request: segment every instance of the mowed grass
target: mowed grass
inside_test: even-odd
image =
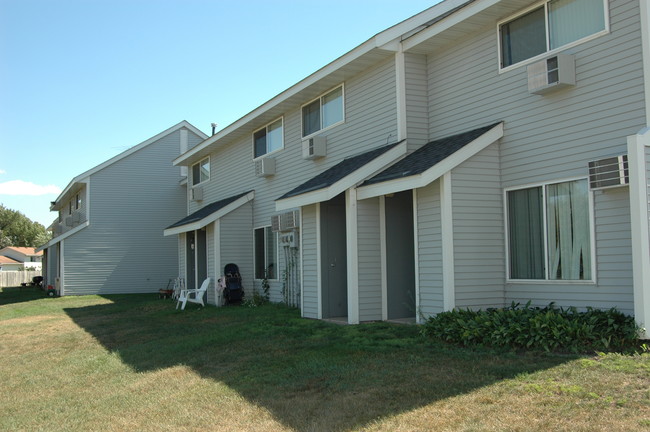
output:
[[[278,305],[220,308],[189,305],[185,311],[175,311],[173,302],[151,295],[66,297],[51,299],[36,289],[5,288],[0,294],[0,430],[51,431],[543,431],[650,431],[650,354],[569,356],[522,353],[505,353],[455,348],[421,338],[418,326],[378,323],[344,326],[300,318],[298,311]]]

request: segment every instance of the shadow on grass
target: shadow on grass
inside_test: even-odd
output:
[[[137,371],[149,371],[180,365],[187,365],[203,377],[225,383],[252,403],[268,409],[278,421],[296,430],[347,430],[365,425],[377,419],[394,415],[525,373],[552,367],[566,361],[569,357],[501,354],[452,348],[435,344],[421,338],[418,326],[376,323],[353,326],[344,326],[300,318],[298,311],[274,304],[253,308],[240,307],[200,309],[191,305],[184,311],[175,311],[173,302],[155,299],[151,296],[132,295],[128,296],[109,296],[113,303],[63,310],[80,326]]]
[[[47,297],[45,291],[37,286],[28,285],[24,287],[10,287],[0,288],[0,306],[4,305],[27,302]]]

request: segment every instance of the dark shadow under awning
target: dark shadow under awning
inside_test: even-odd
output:
[[[164,235],[167,236],[196,230],[204,227],[243,205],[247,202],[251,201],[254,197],[254,191],[248,191],[207,205],[199,210],[189,215],[177,222],[171,225],[164,230]]]

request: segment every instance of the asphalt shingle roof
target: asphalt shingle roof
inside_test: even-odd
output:
[[[420,174],[432,167],[499,124],[498,122],[490,125],[459,134],[440,139],[427,143],[422,147],[396,163],[363,183],[363,185],[368,185]]]
[[[187,216],[179,221],[168,227],[166,229],[174,228],[196,222],[201,220],[224,207],[251,192],[249,191],[218,201],[214,202]]]
[[[358,155],[347,158],[288,192],[276,200],[285,199],[305,193],[327,188],[383,154],[400,143],[398,142],[392,144],[383,146]]]

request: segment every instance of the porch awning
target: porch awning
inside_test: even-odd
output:
[[[347,158],[278,198],[276,202],[276,211],[279,211],[326,201],[355,185],[392,163],[406,153],[406,141],[399,142],[381,147]]]
[[[250,201],[254,198],[254,191],[248,191],[210,204],[191,214],[166,228],[163,232],[164,236],[168,236],[196,230],[202,228],[215,221]]]
[[[363,199],[424,187],[498,140],[503,136],[503,122],[498,122],[490,125],[430,142],[393,165],[367,180],[357,189],[357,199]]]

